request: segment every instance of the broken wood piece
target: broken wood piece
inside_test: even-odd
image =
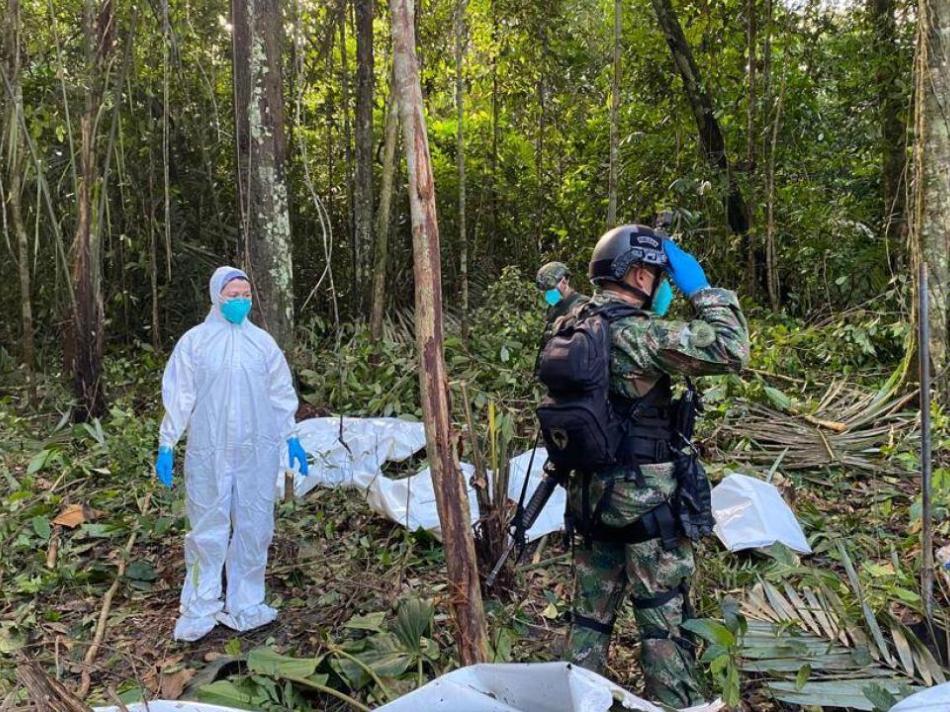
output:
[[[118,590],[126,570],[127,560],[135,543],[138,532],[137,530],[131,533],[125,547],[119,554],[116,576],[112,584],[103,597],[102,605],[93,640],[83,660],[80,687],[76,694],[79,699],[83,699],[88,695],[91,685],[91,668],[104,638],[113,599]],[[141,509],[141,515],[145,515],[149,507],[152,493],[150,491],[144,499]]]
[[[60,524],[55,524],[51,535],[47,553],[45,565],[47,569],[55,569],[60,542],[62,528]]]
[[[25,690],[36,709],[46,712],[89,712],[89,707],[73,694],[61,683],[53,679],[34,661],[21,657],[16,669],[16,678]]]

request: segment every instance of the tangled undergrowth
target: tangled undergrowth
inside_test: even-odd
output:
[[[80,689],[87,669],[92,702],[185,697],[268,710],[372,708],[456,667],[441,544],[424,532],[412,533],[374,515],[348,490],[316,490],[301,500],[280,503],[268,575],[269,595],[281,614],[275,625],[240,636],[219,628],[195,645],[171,641],[183,568],[181,543],[186,524],[180,491],[156,488],[151,468],[160,411],[159,382],[163,359],[143,346],[111,354],[105,371],[112,405],[106,419],[71,426],[66,393],[53,377],[25,386],[8,372],[10,386],[0,401],[0,486],[3,492],[0,532],[0,697],[14,710],[26,704],[14,677],[16,660],[31,658],[72,689]],[[800,653],[817,634],[794,611],[795,596],[816,596],[849,635],[835,642],[861,670],[866,655],[904,682],[865,689],[866,709],[877,708],[940,676],[939,649],[926,656],[916,642],[928,639],[921,628],[918,441],[914,420],[860,452],[872,467],[856,468],[843,459],[800,467],[745,456],[764,447],[740,427],[750,412],[763,409],[818,431],[814,420],[834,419],[824,396],[835,381],[870,394],[887,385],[898,400],[905,394],[890,377],[900,366],[906,330],[897,317],[891,324],[878,309],[813,326],[764,316],[753,318],[753,363],[744,375],[704,379],[707,411],[702,427],[713,481],[734,470],[772,477],[800,519],[815,553],[803,561],[783,547],[733,555],[711,538],[698,547],[699,573],[692,593],[701,617],[693,632],[706,641],[702,654],[711,687],[739,708],[777,711],[830,679],[819,658]],[[450,318],[446,349],[459,425],[464,382],[478,430],[484,436],[491,406],[493,427],[511,454],[531,448],[538,391],[531,378],[543,314],[530,283],[512,270],[490,288],[463,341],[459,322]],[[388,322],[385,341],[373,343],[363,325],[348,325],[339,334],[317,321],[302,329],[294,360],[300,379],[302,411],[420,417],[410,317],[398,313]],[[508,589],[485,597],[494,661],[555,659],[566,627],[571,594],[569,550],[552,534],[529,554]],[[937,547],[950,538],[950,505],[950,418],[934,409],[935,492]],[[608,675],[637,691],[636,632],[630,609],[619,619]],[[769,623],[795,644],[780,655],[782,671],[754,663],[750,646]],[[85,666],[109,589],[115,589],[101,643],[90,668]],[[938,609],[950,602],[938,576]],[[756,590],[766,604],[749,607]]]

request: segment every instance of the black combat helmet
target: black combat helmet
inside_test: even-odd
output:
[[[613,282],[621,284],[628,270],[634,265],[643,264],[655,267],[665,271],[668,269],[668,259],[663,247],[662,236],[656,234],[652,228],[642,224],[621,225],[605,233],[598,241],[594,248],[589,266],[589,277],[591,282],[598,286],[605,282]]]

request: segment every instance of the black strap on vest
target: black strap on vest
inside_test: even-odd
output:
[[[576,613],[572,613],[571,617],[573,625],[586,628],[608,636],[612,635],[615,619],[606,624],[596,620]]]
[[[658,538],[662,540],[663,550],[670,551],[676,549],[680,541],[680,531],[671,507],[667,502],[663,502],[632,523],[622,527],[610,527],[603,524],[598,515],[590,532],[590,539],[597,541],[620,543],[640,543]]]

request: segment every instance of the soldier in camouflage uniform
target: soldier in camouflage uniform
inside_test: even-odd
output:
[[[541,348],[547,343],[553,333],[555,321],[566,314],[574,307],[587,301],[587,297],[575,291],[571,286],[569,282],[571,274],[566,265],[560,262],[555,261],[547,263],[540,268],[536,276],[536,284],[539,290],[544,291],[545,300],[548,304],[545,327],[542,337]]]
[[[572,624],[567,643],[567,658],[598,673],[604,670],[612,628],[626,591],[631,593],[641,642],[640,659],[648,696],[668,706],[683,707],[703,702],[703,695],[696,681],[692,648],[679,626],[690,614],[687,591],[695,568],[691,543],[677,528],[646,540],[630,541],[627,532],[651,520],[664,529],[655,513],[665,511],[677,485],[671,462],[662,442],[641,438],[635,442],[636,462],[581,476],[575,472],[569,481],[568,513],[576,522],[586,508],[597,512],[598,525],[575,550],[575,579]],[[626,225],[607,232],[595,246],[589,274],[597,290],[590,303],[598,306],[618,301],[645,309],[643,313],[611,321],[610,394],[631,401],[642,398],[659,384],[659,397],[649,396],[654,417],[661,417],[669,403],[670,376],[696,376],[740,371],[749,358],[748,328],[734,292],[710,287],[698,262],[671,242],[642,225]],[[695,318],[689,322],[659,319],[648,311],[666,272],[695,308]],[[625,527],[623,537],[612,536]]]

